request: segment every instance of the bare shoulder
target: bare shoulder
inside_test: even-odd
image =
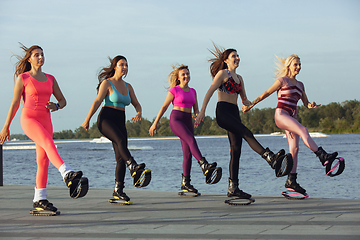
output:
[[[100,86],[106,87],[110,87],[111,85],[109,80],[107,79],[105,79],[101,81]]]
[[[134,90],[131,84],[127,82],[126,81],[127,87],[128,85],[129,90],[134,91]]]
[[[228,78],[228,74],[226,70],[227,69],[223,69],[221,70],[216,74],[215,78],[217,78],[221,80],[222,81],[226,81]]]

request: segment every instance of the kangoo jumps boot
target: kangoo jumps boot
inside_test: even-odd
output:
[[[215,162],[211,164],[209,164],[205,158],[206,157],[202,157],[198,162],[203,172],[203,173],[205,176],[209,174],[210,172],[210,170],[215,169],[217,165],[217,163]]]
[[[275,155],[269,148],[266,148],[264,153],[262,154],[262,158],[266,160],[273,170],[274,169],[275,169],[277,162],[277,161],[281,156],[285,155],[285,151],[286,150],[282,149]]]
[[[277,154],[275,154],[268,148],[266,148],[264,153],[262,154],[262,158],[264,158],[275,172],[276,177],[282,177],[288,175],[291,171],[293,167],[293,161],[291,153],[285,154],[285,149],[281,149]]]
[[[285,188],[289,189],[302,194],[304,195],[308,195],[306,193],[306,190],[299,185],[296,181],[297,177],[297,173],[290,173],[288,176],[288,177],[285,184]]]
[[[198,193],[198,190],[193,187],[194,186],[190,184],[191,178],[190,180],[190,176],[184,176],[182,173],[182,177],[181,190],[185,192],[196,193],[194,194]]]
[[[56,212],[57,210],[57,209],[54,205],[47,200],[45,198],[44,200],[40,200],[33,203],[33,207],[38,210],[42,210]]]
[[[227,196],[230,197],[237,197],[243,199],[250,199],[251,197],[251,195],[247,193],[244,192],[238,188],[239,185],[238,180],[232,180],[230,177],[229,179],[229,184]]]
[[[124,182],[115,182],[115,188],[113,192],[113,197],[116,199],[125,200],[123,201],[128,201],[131,199],[126,195],[127,194],[123,192],[124,186]]]
[[[329,154],[321,147],[319,147],[317,151],[315,153],[319,159],[323,166],[327,165],[327,163],[331,162],[337,157],[338,153],[337,152],[331,153],[333,154]]]
[[[80,180],[83,174],[82,171],[74,172],[75,171],[71,171],[67,173],[64,177],[64,182],[65,182],[67,187],[69,187],[74,184],[77,184]]]
[[[74,198],[75,199],[83,197],[87,194],[89,188],[88,179],[89,178],[83,177],[82,178],[83,174],[82,171],[76,171],[78,172],[70,171],[64,177],[64,181],[69,189],[70,197]]]
[[[132,157],[126,161],[126,164],[129,170],[132,177],[134,177],[137,173],[138,172],[141,170],[141,171],[145,169],[145,163],[137,164],[133,157]]]

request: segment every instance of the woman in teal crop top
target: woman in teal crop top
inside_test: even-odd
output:
[[[127,132],[125,125],[126,120],[125,115],[125,107],[131,103],[134,107],[137,113],[132,119],[133,123],[141,120],[141,116],[142,108],[136,97],[135,93],[131,85],[122,79],[126,77],[128,70],[128,66],[126,58],[122,56],[117,56],[109,61],[111,62],[109,67],[103,68],[98,76],[99,82],[97,89],[98,93],[96,98],[92,105],[86,118],[82,125],[88,131],[90,120],[101,104],[104,100],[104,105],[98,116],[97,126],[102,134],[110,140],[112,141],[116,159],[115,184],[115,188],[113,192],[113,198],[128,201],[131,199],[123,192],[126,167],[127,166],[131,174],[134,178],[145,170],[145,163],[137,164],[131,155],[128,146]]]

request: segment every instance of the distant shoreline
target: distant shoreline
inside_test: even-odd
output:
[[[141,141],[160,140],[169,140],[180,139],[176,136],[166,136],[164,137],[133,137],[128,139],[128,141]],[[94,140],[92,139],[64,139],[58,140],[54,139],[54,143],[71,143],[78,142],[76,143],[85,142],[90,142]],[[20,140],[18,141],[8,141],[3,144],[6,145],[19,145],[30,144],[34,144],[34,142],[30,140]],[[210,135],[202,136],[195,136],[196,139],[225,138],[229,137],[226,135]],[[282,137],[285,135],[283,134],[254,134],[255,137],[266,137],[270,136],[275,137]]]

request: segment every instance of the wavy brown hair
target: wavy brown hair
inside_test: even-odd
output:
[[[169,85],[169,89],[180,84],[180,82],[178,78],[179,74],[179,71],[186,69],[190,72],[188,66],[186,65],[180,64],[182,65],[172,65],[173,70],[168,76]]]
[[[226,63],[224,61],[228,58],[232,51],[233,52],[237,50],[231,48],[226,50],[222,47],[217,46],[214,42],[213,44],[214,46],[214,50],[207,49],[216,57],[209,60],[210,63],[211,61],[210,70],[211,75],[214,79],[215,76],[219,71],[223,69],[227,69],[228,67]]]
[[[25,54],[23,57],[19,56],[20,55],[13,54],[18,60],[16,64],[15,63],[15,68],[14,79],[18,78],[16,77],[23,73],[31,70],[31,65],[29,61],[28,60],[31,56],[32,55],[32,51],[36,49],[41,49],[43,52],[43,50],[40,46],[36,45],[34,45],[29,48],[28,48],[21,43],[20,44],[20,48],[24,50]]]
[[[97,87],[97,90],[99,90],[99,87],[103,80],[107,79],[113,76],[114,76],[115,72],[116,63],[122,59],[127,60],[124,56],[119,55],[111,59],[110,57],[108,58],[110,62],[110,66],[102,68],[99,73],[98,77],[99,83]],[[126,77],[127,73],[126,75],[123,77]]]

